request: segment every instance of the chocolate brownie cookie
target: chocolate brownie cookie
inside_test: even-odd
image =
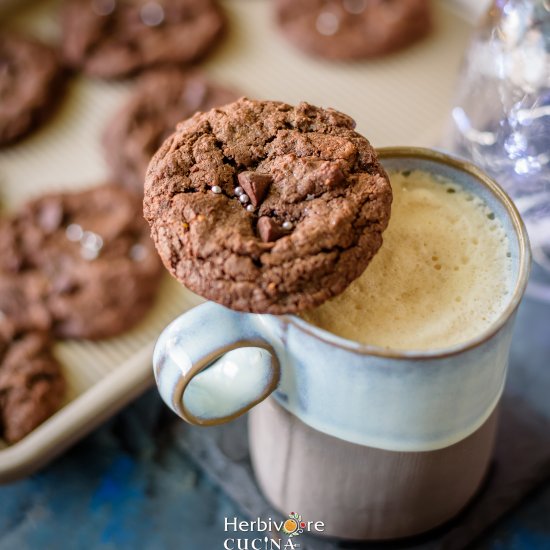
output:
[[[425,36],[431,28],[431,14],[429,0],[275,0],[275,9],[277,24],[290,41],[298,47],[311,54],[329,59],[356,59],[374,57],[400,49]]]
[[[16,226],[8,219],[1,219],[0,224],[0,334],[9,339],[21,332],[34,331],[48,331],[51,325],[51,317],[45,303],[48,287],[47,282],[40,273],[25,269],[20,251]]]
[[[0,262],[0,267],[6,273],[19,276],[31,274],[38,279],[27,293],[34,300],[36,296],[42,296],[50,316],[50,321],[54,335],[63,338],[82,338],[95,339],[113,336],[127,330],[142,318],[152,305],[162,270],[145,222],[141,215],[141,199],[118,185],[110,184],[75,193],[61,193],[44,196],[28,203],[10,220],[12,245],[8,246],[0,241],[0,249],[12,249],[9,262]]]
[[[59,57],[54,49],[35,40],[2,30],[0,34],[0,146],[10,143],[22,137],[46,119],[61,96],[64,80],[64,74],[59,61]]]
[[[60,407],[65,393],[65,382],[59,365],[51,352],[49,339],[45,333],[38,332],[24,333],[6,338],[2,333],[0,320],[0,436],[9,443],[14,443],[20,440],[48,418]]]
[[[143,77],[131,98],[114,117],[106,130],[103,141],[106,159],[113,173],[115,180],[142,194],[146,170],[153,155],[163,142],[175,129],[177,123],[191,116],[198,111],[202,111],[231,102],[239,97],[238,93],[211,82],[198,73],[184,73],[176,69],[166,69],[153,72]]]
[[[38,330],[45,332],[49,331],[52,323],[51,316],[46,304],[46,300],[48,288],[47,282],[41,274],[32,272],[26,272],[15,274],[0,272],[0,337],[3,333],[5,338],[12,338],[18,333]]]
[[[216,0],[65,0],[62,18],[64,56],[68,64],[93,76],[104,78],[123,77],[148,67],[169,64],[189,64],[204,56],[218,40],[224,30],[225,18]]]
[[[146,177],[144,207],[158,251],[168,270],[181,282],[198,294],[236,310],[279,314],[299,311],[315,306],[340,293],[361,274],[380,246],[389,219],[392,195],[388,178],[368,141],[353,130],[354,120],[332,109],[322,109],[303,103],[295,107],[280,102],[254,101],[246,99],[197,115],[179,125],[177,131],[163,145],[153,158]]]

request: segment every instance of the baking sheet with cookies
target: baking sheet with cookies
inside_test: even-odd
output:
[[[465,3],[460,0],[434,2],[436,29],[428,39],[400,53],[369,62],[332,63],[310,58],[293,48],[274,27],[269,0],[226,0],[221,2],[229,18],[229,31],[224,41],[202,65],[206,74],[223,84],[230,85],[250,97],[282,100],[293,104],[304,100],[317,105],[339,109],[355,118],[358,130],[376,146],[399,145],[431,145],[436,144],[444,126],[461,57],[471,32],[471,18],[460,12]],[[55,354],[61,363],[68,383],[68,390],[64,406],[53,416],[18,443],[8,446],[0,441],[0,481],[7,481],[30,473],[50,460],[153,384],[151,359],[154,342],[161,329],[179,314],[199,303],[200,299],[166,276],[154,307],[143,322],[122,336],[98,342],[73,341],[56,344]],[[69,92],[60,109],[48,124],[16,145],[0,150],[0,200],[5,211],[15,208],[30,198],[53,190],[85,188],[105,181],[109,174],[102,155],[101,138],[104,127],[132,91],[132,81],[105,82],[77,76],[71,80]],[[55,43],[58,38],[58,0],[45,0],[40,2],[22,2],[18,10],[9,14],[0,11],[1,22]]]

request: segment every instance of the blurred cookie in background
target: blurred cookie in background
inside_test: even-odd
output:
[[[48,292],[48,282],[40,273],[22,270],[16,273],[2,270],[0,274],[0,336],[8,340],[23,332],[36,331],[46,332],[50,330],[52,323],[52,318],[46,303]]]
[[[40,273],[28,268],[22,250],[18,226],[14,219],[7,218],[0,220],[0,337],[9,340],[21,332],[36,331],[48,332],[51,326],[51,316],[46,304],[46,299],[48,291],[48,282]]]
[[[2,30],[0,34],[0,146],[11,143],[23,137],[46,120],[53,112],[63,93],[65,75],[60,62],[60,58],[55,49],[43,43],[25,36]]]
[[[166,65],[185,65],[196,61],[206,55],[222,35],[225,25],[225,17],[216,0],[65,0],[62,13],[63,54],[66,61],[72,68],[79,69],[92,76],[103,78],[120,78],[153,66]]]
[[[237,92],[213,82],[198,72],[187,73],[174,69],[166,69],[152,72],[142,77],[132,97],[113,118],[105,131],[103,141],[105,157],[115,179],[129,188],[142,194],[147,167],[153,155],[171,133],[175,131],[176,124],[192,116],[198,111],[203,111],[232,102],[240,96]]]
[[[2,322],[0,319],[0,438],[11,444],[18,442],[58,410],[64,398],[66,384],[59,364],[51,352],[51,342],[47,334],[42,332],[30,332],[18,333],[9,337],[1,333]]]
[[[16,12],[19,9],[24,8],[28,4],[32,3],[35,0],[0,0],[0,17],[7,15],[11,15],[12,12]]]
[[[432,26],[430,0],[275,0],[275,15],[278,26],[289,40],[296,46],[309,54],[333,60],[359,59],[375,57],[404,48],[428,34]]]
[[[20,275],[34,274],[43,284],[35,283],[37,288],[32,297],[42,293],[49,314],[53,335],[59,338],[78,338],[95,339],[111,337],[126,331],[140,321],[152,306],[161,277],[161,264],[149,235],[148,227],[141,215],[141,198],[118,185],[108,184],[75,193],[56,193],[43,196],[29,202],[9,220],[14,245],[16,261],[12,260],[4,268],[4,273]]]
[[[65,381],[59,364],[52,354],[51,349],[52,344],[49,333],[52,323],[52,318],[46,303],[48,291],[48,281],[41,273],[26,269],[22,256],[17,250],[19,244],[14,226],[8,219],[0,222],[0,438],[11,444],[20,440],[50,416],[61,406],[65,391]]]

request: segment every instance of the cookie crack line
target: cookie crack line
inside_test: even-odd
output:
[[[228,143],[219,135],[214,132],[210,121],[204,120],[205,129],[211,137],[215,139],[217,145],[224,155],[231,160],[231,164],[238,168],[241,166],[247,169],[257,169],[258,165],[269,158],[276,159],[284,155],[284,153],[264,156],[257,162],[250,165],[241,165],[233,158],[225,153],[224,150]],[[311,131],[304,132],[291,121],[282,121],[283,127],[276,129],[276,134],[268,138],[262,142],[262,147],[266,147],[280,137],[281,132],[293,131],[301,135],[326,135],[331,132]],[[222,108],[218,107],[213,109],[209,112],[214,112],[222,117],[228,117]],[[191,143],[196,144],[196,141],[203,136],[195,135]],[[333,160],[348,160],[344,157],[340,157],[336,156]],[[178,151],[181,147],[171,148],[170,153]],[[245,96],[236,101],[250,101]],[[203,113],[198,113],[188,121],[195,119]],[[352,167],[355,169],[359,168],[356,164]],[[178,127],[174,135],[181,129]],[[264,125],[263,129],[268,131]],[[317,154],[321,153],[318,149]]]
[[[230,167],[234,170],[233,179],[234,186],[238,186],[234,180],[240,171],[257,171],[259,165],[268,161],[274,161],[283,157],[287,156],[288,153],[269,153],[259,157],[255,162],[247,165],[239,163],[237,160],[226,152],[227,142],[220,136],[215,133],[210,123],[207,120],[205,129],[212,138],[214,138],[216,145],[222,154],[224,164]],[[281,133],[290,130],[287,128],[278,128],[276,134],[262,143],[262,149],[279,138]],[[356,155],[352,166],[346,168],[344,175],[347,178],[351,172],[360,168],[358,155]],[[323,136],[328,134],[319,131],[301,132],[294,124],[291,129],[301,135],[314,135]],[[349,159],[343,156],[334,156],[326,162],[335,163],[339,161],[343,161],[347,164]],[[172,196],[185,192],[195,192],[197,188],[187,188],[183,190],[173,190]],[[302,159],[315,158],[315,156],[310,154],[301,156],[295,153],[297,159]],[[194,147],[189,148],[193,155],[193,167],[199,164],[194,154]],[[202,136],[196,134],[190,143],[194,146]],[[175,148],[171,147],[167,154],[171,154],[180,150],[182,146]],[[230,197],[222,188],[222,192],[225,196]],[[216,107],[215,111],[225,114]],[[319,194],[315,194],[316,197],[321,196],[326,192]],[[317,150],[317,156],[321,155],[321,151]],[[375,169],[375,165],[370,165],[369,168]]]
[[[338,256],[344,253],[353,248],[353,245],[348,248],[337,246],[336,245],[333,249],[329,248],[324,249],[320,249],[315,252],[311,254],[311,257],[323,256],[327,256],[336,254]],[[224,275],[224,277],[221,277],[211,280],[221,282],[227,280],[228,278],[235,282],[237,282],[239,279],[230,275]],[[287,269],[292,267],[294,260],[288,260],[288,261],[281,263],[279,267],[283,270]],[[248,258],[249,256],[243,253],[235,252],[235,255],[243,257]],[[212,255],[210,258],[202,258],[205,259],[212,259]],[[262,263],[262,268],[264,265]]]
[[[229,165],[233,167],[237,170],[241,168],[248,170],[256,171],[259,165],[268,160],[276,160],[286,156],[289,153],[270,153],[259,157],[259,160],[249,165],[243,165],[238,163],[234,158],[227,154],[225,150],[227,143],[218,135],[214,133],[210,125],[209,126],[210,135],[216,140],[220,150],[225,158],[229,159]],[[281,137],[280,133],[292,130],[301,136],[311,136],[309,135],[324,136],[328,134],[318,131],[300,132],[299,128],[293,127],[291,128],[278,128],[276,134],[261,144],[264,149],[276,140]],[[336,155],[326,162],[349,161],[346,157]],[[301,156],[294,152],[299,159],[315,158],[315,155],[305,155]],[[356,158],[354,164],[349,168],[356,170],[361,167],[357,166],[358,159]],[[318,157],[323,153],[318,149],[316,152]]]

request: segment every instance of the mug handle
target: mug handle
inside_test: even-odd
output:
[[[164,329],[156,344],[153,357],[155,379],[162,399],[180,417],[191,424],[209,426],[225,423],[238,417],[270,395],[279,384],[281,371],[277,354],[263,333],[256,314],[235,312],[212,302],[206,302],[180,316]]]

